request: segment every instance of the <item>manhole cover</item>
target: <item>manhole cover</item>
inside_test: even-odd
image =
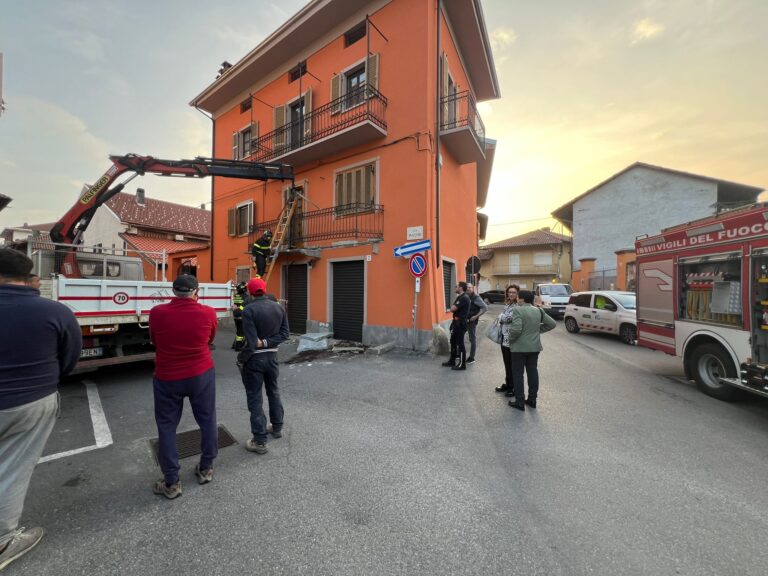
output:
[[[201,433],[200,428],[176,434],[176,445],[180,459],[196,455],[201,453]],[[223,425],[218,425],[218,449],[227,447],[238,443],[232,435]],[[158,438],[153,438],[149,440],[151,450],[154,457],[155,461],[159,466],[158,457],[158,448],[159,442]]]

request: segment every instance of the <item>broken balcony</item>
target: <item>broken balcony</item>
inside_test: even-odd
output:
[[[441,98],[440,142],[451,154],[459,164],[479,162],[485,159],[485,127],[477,111],[475,100],[468,90]]]

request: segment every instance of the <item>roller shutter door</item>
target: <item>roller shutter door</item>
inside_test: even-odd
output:
[[[362,342],[362,330],[364,319],[364,261],[350,261],[333,263],[333,319],[334,339],[348,340],[356,342]]]
[[[289,265],[284,267],[285,275],[285,288],[287,315],[291,333],[305,334],[308,315],[308,268],[306,264],[301,265]]]

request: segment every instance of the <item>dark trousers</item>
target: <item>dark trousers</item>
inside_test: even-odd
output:
[[[452,323],[450,343],[451,347],[451,358],[459,358],[465,356],[466,352],[464,338],[467,331],[467,321],[458,321],[454,320]]]
[[[504,364],[505,372],[505,384],[508,390],[511,391],[513,390],[514,382],[512,372],[512,366],[511,353],[509,348],[505,346],[501,345],[501,351]]]
[[[253,257],[256,267],[258,276],[263,277],[265,273],[266,269],[266,256],[258,251]]]
[[[242,317],[242,313],[239,315],[235,315],[234,320],[236,335],[235,340],[233,344],[233,348],[238,349],[242,349],[245,345],[245,338],[244,334]]]
[[[278,377],[279,373],[277,353],[270,352],[253,355],[243,368],[242,378],[246,393],[248,409],[250,413],[251,432],[257,442],[267,442],[267,423],[263,408],[262,385],[265,389],[269,407],[269,419],[275,431],[282,430],[284,413],[278,388]]]
[[[217,429],[215,399],[215,370],[212,368],[200,375],[186,379],[170,381],[153,379],[155,414],[159,440],[158,453],[159,463],[167,485],[178,483],[179,464],[176,443],[176,430],[182,415],[184,398],[188,397],[196,421],[201,431],[201,451],[200,466],[202,470],[211,468],[218,451]]]
[[[470,349],[469,358],[474,359],[476,352],[476,332],[478,321],[477,320],[473,321],[468,321],[468,333],[470,345]]]
[[[528,383],[528,400],[536,400],[539,386],[539,378],[537,364],[539,352],[529,353],[510,352],[514,390],[516,402],[521,402],[525,399],[524,380],[524,372],[527,377]]]

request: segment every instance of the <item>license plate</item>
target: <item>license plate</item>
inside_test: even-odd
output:
[[[86,348],[81,350],[80,358],[86,358],[99,357],[103,355],[103,347],[97,347],[93,348]]]

